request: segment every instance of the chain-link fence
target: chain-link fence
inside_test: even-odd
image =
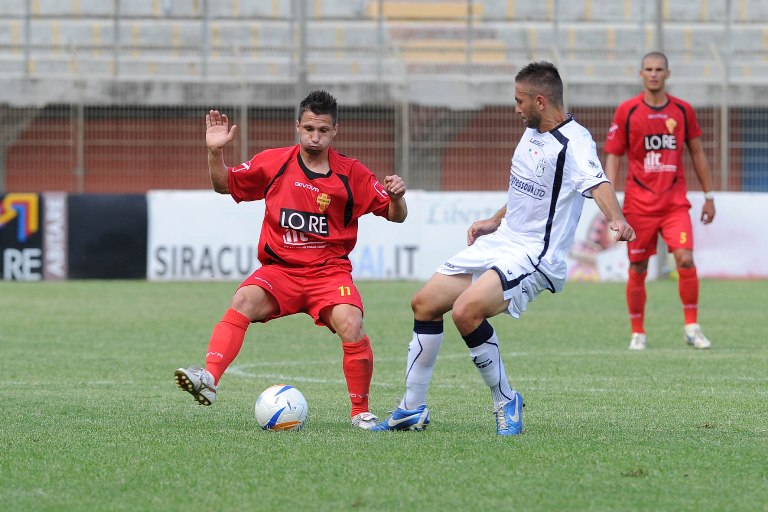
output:
[[[761,0],[627,0],[599,3],[588,0],[410,0],[221,0],[0,0],[0,192],[59,190],[90,193],[137,192],[160,188],[208,188],[203,117],[208,108],[220,108],[240,127],[240,136],[226,153],[228,163],[242,162],[264,147],[294,144],[295,105],[310,90],[323,87],[337,96],[342,110],[336,148],[361,160],[381,176],[394,171],[406,176],[410,187],[431,190],[496,190],[505,188],[510,156],[523,128],[514,110],[513,81],[518,68],[532,60],[548,60],[558,64],[566,84],[568,109],[592,132],[601,150],[616,104],[640,91],[638,71],[641,56],[648,50],[661,48],[670,56],[670,92],[691,102],[697,110],[716,188],[726,190],[768,190],[768,7]]]

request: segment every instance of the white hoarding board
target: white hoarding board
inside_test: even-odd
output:
[[[149,216],[148,280],[241,280],[259,266],[256,258],[259,233],[264,213],[264,201],[236,204],[230,197],[207,191],[153,191],[148,194]],[[466,230],[473,221],[489,217],[505,204],[506,192],[486,192],[446,193],[410,191],[406,195],[410,215],[403,224],[391,223],[370,214],[360,218],[358,244],[350,255],[356,279],[428,279],[438,265],[466,245]],[[700,277],[768,277],[768,266],[761,258],[768,250],[768,232],[761,225],[768,212],[768,194],[720,193],[716,197],[717,216],[714,223],[704,227],[698,220],[703,200],[701,193],[690,193],[694,221],[695,259]],[[575,243],[568,257],[570,280],[625,280],[628,266],[625,243],[614,243],[608,238],[598,209],[593,200],[586,200]],[[653,260],[649,266],[652,279],[657,266]]]
[[[147,194],[149,215],[147,272],[149,280],[199,280],[222,279],[239,280],[253,272],[257,265],[257,246],[264,209],[263,201],[236,204],[229,195],[220,195],[210,191],[152,191]]]
[[[354,266],[353,275],[357,278],[393,278],[427,280],[438,266],[453,254],[466,246],[466,231],[474,220],[489,217],[505,204],[506,193],[432,193],[420,191],[409,191],[406,195],[409,212],[404,224],[395,224],[370,215],[361,218],[357,247],[350,256]],[[383,262],[378,265],[368,265],[369,255],[382,256]]]

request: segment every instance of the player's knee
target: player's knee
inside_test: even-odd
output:
[[[235,309],[239,311],[250,311],[249,305],[251,302],[248,297],[246,293],[244,293],[242,288],[237,290],[232,299],[230,303],[230,308]]]
[[[451,313],[453,321],[457,328],[461,332],[465,332],[469,330],[472,330],[485,318],[474,309],[470,304],[461,301],[457,301]]]
[[[365,335],[362,318],[354,315],[349,315],[337,321],[336,330],[341,339],[345,341],[356,341],[362,339]]]
[[[423,293],[418,293],[411,299],[411,307],[415,318],[419,320],[429,321],[441,319],[445,311],[441,309],[439,304],[427,294]]]
[[[273,308],[273,304],[270,297],[265,294],[260,288],[253,286],[247,286],[238,289],[234,295],[230,303],[230,308],[238,311],[245,315],[252,321],[258,321],[271,314]]]
[[[691,254],[685,254],[677,258],[677,264],[678,268],[682,268],[689,269],[695,267],[693,258]]]
[[[421,290],[414,295],[411,300],[411,307],[415,317],[422,317],[428,310],[430,305],[430,301],[426,294]]]

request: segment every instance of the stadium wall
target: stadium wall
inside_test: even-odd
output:
[[[33,112],[14,111],[7,116],[17,119],[18,133],[0,145],[0,193],[59,191],[83,194],[142,194],[154,189],[208,189],[210,185],[205,162],[203,109],[158,107],[86,107],[80,117],[71,105],[57,105]],[[524,128],[513,106],[501,105],[469,110],[411,105],[404,114],[393,106],[342,108],[339,135],[334,143],[341,152],[361,160],[381,178],[394,172],[406,177],[409,187],[433,191],[499,190],[505,188],[505,176],[514,143]],[[701,139],[713,171],[713,183],[717,189],[736,191],[768,191],[768,175],[765,171],[766,149],[764,128],[768,123],[768,109],[731,110],[728,119],[728,168],[724,170],[721,163],[719,110],[710,106],[697,109],[704,132]],[[239,108],[227,105],[220,107],[238,125],[242,134],[224,151],[228,163],[244,161],[262,149],[293,144],[296,138],[291,121],[294,111],[283,108]],[[612,107],[584,106],[571,108],[572,114],[594,134],[600,152],[613,115]],[[687,181],[694,190],[699,186],[686,155]]]
[[[146,279],[154,281],[176,281],[241,280],[256,268],[259,231],[264,212],[263,201],[235,204],[230,198],[207,191],[157,191],[142,195],[69,195],[65,193],[14,193],[0,197],[0,273],[7,281],[29,281],[75,279]],[[356,279],[387,280],[426,280],[441,262],[464,246],[466,228],[475,220],[488,217],[506,202],[505,192],[430,192],[411,189],[408,193],[409,217],[404,224],[394,224],[370,215],[361,218],[358,245],[350,255]],[[717,198],[718,218],[708,227],[694,221],[698,275],[705,278],[768,278],[768,268],[761,257],[768,252],[768,233],[760,226],[768,193],[718,193]],[[627,263],[624,244],[613,244],[603,218],[593,201],[587,200],[569,258],[569,280],[594,281],[625,280]],[[704,201],[701,192],[689,194],[695,220]],[[651,262],[651,278],[669,262]]]

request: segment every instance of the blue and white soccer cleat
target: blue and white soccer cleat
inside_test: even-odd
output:
[[[524,406],[524,402],[522,397],[519,393],[515,392],[513,399],[505,403],[498,405],[494,410],[494,414],[496,418],[497,430],[497,435],[508,436],[517,435],[521,434],[523,428],[522,415],[522,410]]]
[[[372,431],[390,431],[399,430],[422,431],[427,427],[430,421],[430,414],[426,405],[423,405],[411,410],[398,408],[385,420],[370,429]]]

